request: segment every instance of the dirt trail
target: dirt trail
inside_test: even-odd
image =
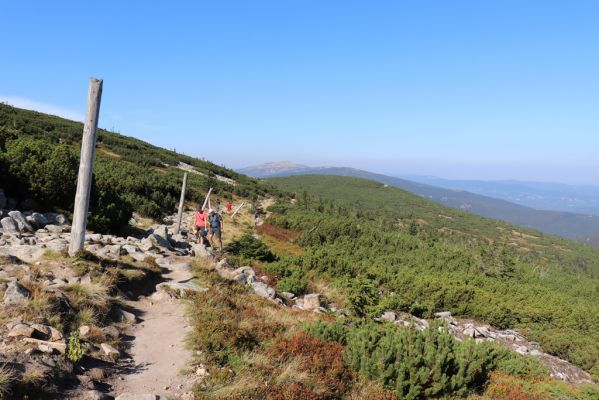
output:
[[[151,394],[176,398],[185,398],[191,396],[190,392],[193,382],[191,378],[180,373],[186,366],[191,357],[191,353],[185,346],[186,336],[191,328],[184,314],[184,304],[177,299],[159,298],[153,296],[146,298],[141,298],[137,301],[130,301],[129,305],[139,311],[140,322],[133,327],[130,340],[131,347],[129,352],[132,361],[120,378],[113,383],[113,395],[132,394]],[[189,268],[183,264],[163,265],[170,270],[163,276],[168,282],[184,282],[190,280],[193,276]]]

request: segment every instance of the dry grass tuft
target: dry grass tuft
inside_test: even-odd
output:
[[[97,310],[107,311],[109,307],[110,298],[108,294],[108,287],[102,283],[96,282],[90,283],[72,283],[64,286],[64,291],[68,298],[71,305],[77,309],[81,309],[91,307]]]
[[[13,370],[3,365],[0,369],[0,399],[8,399],[11,391],[12,384],[15,380],[16,376]]]

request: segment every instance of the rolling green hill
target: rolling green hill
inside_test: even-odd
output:
[[[272,163],[242,169],[238,171],[258,178],[266,178],[313,174],[320,175],[331,175],[356,177],[380,182],[403,189],[445,206],[464,210],[485,217],[497,219],[539,230],[544,232],[587,243],[596,244],[593,237],[599,234],[599,219],[597,215],[551,210],[539,210],[503,199],[464,190],[456,190],[431,184],[374,173],[358,169],[345,167],[311,167],[287,163]]]
[[[202,193],[213,187],[215,195],[226,197],[235,196],[252,197],[275,192],[268,183],[261,182],[215,164],[158,147],[134,138],[99,129],[96,150],[90,222],[90,228],[100,231],[116,230],[127,224],[134,210],[145,216],[157,218],[173,211],[180,193],[183,169],[190,170],[188,184],[188,199],[202,201]],[[78,158],[83,127],[81,123],[32,111],[20,109],[0,103],[0,186],[7,196],[22,200],[30,198],[36,201],[38,210],[43,211],[58,208],[68,211],[72,210],[78,167]]]
[[[533,339],[539,341],[545,350],[565,358],[599,376],[599,249],[442,206],[400,189],[361,179],[348,177],[305,175],[270,180],[282,189],[296,192],[297,202],[294,206],[282,204],[272,209],[274,214],[270,220],[273,225],[302,233],[296,242],[304,247],[304,253],[276,263],[270,270],[281,276],[291,276],[298,273],[330,280],[350,297],[364,299],[362,306],[365,312],[376,314],[388,309],[428,316],[437,311],[450,310],[455,314],[478,319],[502,328],[519,328]],[[360,291],[369,284],[376,289],[368,295]],[[352,282],[363,282],[357,288]]]

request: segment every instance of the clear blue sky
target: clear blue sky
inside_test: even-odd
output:
[[[313,165],[351,166],[391,174],[428,174],[451,178],[511,178],[599,184],[599,2],[595,1],[287,1],[226,1],[201,2],[101,1],[7,1],[2,4],[0,80],[0,101],[81,117],[84,112],[88,77],[104,78],[100,126],[233,167],[283,159]]]

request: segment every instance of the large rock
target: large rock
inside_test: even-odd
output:
[[[31,337],[34,333],[35,329],[25,324],[18,324],[11,329],[8,334],[8,337],[27,337],[27,338]]]
[[[27,263],[31,263],[37,260],[43,256],[46,250],[40,246],[33,245],[19,244],[15,244],[7,247],[0,247],[0,255],[11,256],[16,258]],[[25,242],[23,239],[23,243]]]
[[[49,224],[64,225],[68,225],[69,222],[65,216],[61,214],[55,213],[45,213],[44,216],[47,220]]]
[[[161,225],[154,229],[152,234],[149,237],[153,244],[167,249],[172,250],[172,247],[169,240],[168,229],[166,225]]]
[[[148,237],[149,238],[144,238],[140,241],[139,248],[143,251],[149,251],[155,248],[153,241]]]
[[[262,282],[255,282],[251,284],[251,285],[255,293],[260,296],[269,299],[274,299],[276,295],[276,293],[275,289],[266,284]]]
[[[57,253],[61,253],[65,252],[68,246],[68,242],[66,240],[62,239],[55,239],[45,243],[45,246],[49,249]]]
[[[8,233],[14,233],[18,232],[18,227],[16,222],[9,216],[8,216],[1,219],[0,222],[1,223],[3,232]]]
[[[391,311],[386,311],[381,315],[380,320],[392,322],[395,322],[397,319],[397,315],[395,312]]]
[[[14,281],[9,282],[6,289],[3,300],[5,305],[17,305],[25,303],[30,297],[30,293],[27,289],[20,285],[17,281],[13,280]]]
[[[63,226],[59,225],[51,224],[47,224],[45,227],[45,228],[49,233],[60,234],[63,232]]]
[[[27,221],[31,224],[36,228],[43,228],[46,224],[47,226],[48,222],[46,218],[42,214],[35,212],[33,212],[30,216],[26,217]]]
[[[202,244],[193,244],[192,247],[192,254],[196,257],[202,257],[207,258],[214,257],[214,253],[212,251]]]
[[[127,244],[122,246],[123,250],[126,251],[127,254],[132,255],[136,254],[137,253],[141,253],[140,249],[136,246],[129,244]]]
[[[464,329],[462,333],[463,333],[464,337],[475,338],[481,338],[485,336],[480,332],[478,328],[472,324],[466,324]]]
[[[256,281],[256,276],[255,272],[252,268],[248,266],[237,268],[237,269],[233,271],[234,275],[233,280],[241,284],[250,284]]]
[[[120,357],[120,352],[112,346],[106,343],[101,343],[100,348],[101,346],[101,349],[104,354],[105,355],[114,360],[118,359],[119,355]]]
[[[15,210],[9,212],[9,216],[14,220],[17,225],[19,231],[24,232],[22,231],[34,232],[33,228],[26,219],[26,217],[19,211]]]
[[[107,256],[112,258],[116,258],[120,257],[123,253],[123,249],[121,245],[116,244],[112,245],[105,245],[101,252]]]
[[[296,306],[302,309],[307,310],[315,310],[321,307],[321,295],[317,293],[309,294],[304,296],[296,301]]]
[[[66,343],[65,341],[61,341],[53,342],[41,340],[33,338],[25,338],[21,340],[23,341],[22,342],[35,344],[39,347],[40,345],[57,351],[61,354],[65,354],[66,352]]]

